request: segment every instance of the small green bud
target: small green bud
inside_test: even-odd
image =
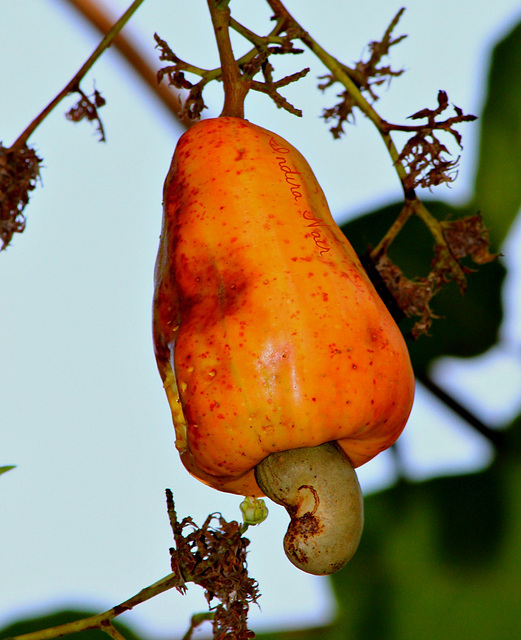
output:
[[[249,526],[258,525],[266,519],[268,515],[268,509],[263,499],[252,496],[246,496],[240,505],[240,507],[243,517],[244,524]]]

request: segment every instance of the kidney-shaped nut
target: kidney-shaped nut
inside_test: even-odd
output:
[[[356,552],[363,529],[363,499],[356,474],[346,454],[334,443],[326,443],[316,447],[300,448],[271,454],[255,467],[255,475],[257,482],[266,495],[275,502],[284,506],[290,515],[291,521],[284,539],[284,549],[289,560],[302,571],[317,575],[328,575],[342,568]]]

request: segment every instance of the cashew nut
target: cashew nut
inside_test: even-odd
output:
[[[355,553],[359,543],[363,526],[363,499],[356,474],[345,453],[333,443],[326,443],[316,447],[300,448],[271,454],[256,466],[255,477],[262,491],[275,502],[285,507],[291,519],[284,541],[284,547],[287,557],[295,566],[308,573],[319,575],[331,574],[343,567]]]

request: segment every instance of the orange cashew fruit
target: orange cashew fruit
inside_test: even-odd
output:
[[[199,122],[180,137],[165,183],[163,223],[155,272],[153,331],[156,359],[173,416],[178,451],[187,470],[203,482],[221,491],[254,496],[267,495],[287,508],[299,532],[286,535],[285,549],[293,563],[311,573],[326,574],[341,568],[356,549],[362,528],[363,508],[354,468],[363,464],[395,442],[407,422],[414,396],[414,377],[403,337],[364,271],[355,252],[331,216],[325,197],[306,159],[286,140],[241,118],[221,117]],[[321,537],[330,524],[341,527],[324,544]],[[344,540],[344,553],[330,552],[336,540]],[[321,514],[327,500],[335,514]],[[286,487],[287,474],[295,476],[291,489]],[[345,468],[336,479],[334,467]],[[354,513],[350,520],[343,517],[347,510]]]

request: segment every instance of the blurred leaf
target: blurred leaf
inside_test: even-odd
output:
[[[3,640],[14,636],[45,629],[59,625],[79,620],[97,614],[98,612],[75,610],[63,610],[36,617],[30,617],[14,622],[8,626],[0,630],[0,640]],[[67,636],[76,640],[107,640],[108,637],[106,633],[98,629],[84,631]],[[114,621],[113,625],[125,638],[125,640],[143,640],[136,634],[127,626]]]
[[[467,637],[476,640],[493,640],[516,637],[519,632],[519,603],[521,596],[521,539],[518,534],[521,523],[521,470],[518,460],[504,464],[505,460],[478,474],[436,479],[416,484],[403,482],[386,491],[366,499],[366,525],[359,550],[347,567],[332,577],[340,616],[335,637],[353,640],[460,640]]]
[[[521,419],[505,434],[510,440],[509,453],[482,472],[466,475],[437,478],[417,483],[402,481],[390,489],[366,497],[364,531],[359,549],[348,565],[331,578],[338,605],[337,619],[328,627],[258,635],[259,640],[313,640],[450,640],[493,640],[518,637],[519,617],[521,554],[521,468],[519,464]]]
[[[6,466],[1,466],[0,469],[0,475],[17,467],[14,465],[8,465]]]
[[[478,166],[475,184],[475,192],[472,208],[480,211],[490,231],[490,237],[494,248],[500,247],[521,206],[521,84],[518,80],[521,76],[521,22],[493,49],[487,96],[481,119],[481,135]]]
[[[498,261],[481,266],[467,277],[467,291],[463,297],[456,285],[448,285],[433,299],[432,308],[439,318],[434,321],[429,336],[422,336],[415,342],[409,341],[408,345],[414,369],[418,372],[425,371],[432,360],[441,356],[471,357],[481,354],[496,343],[502,318],[501,290],[506,270]],[[392,245],[389,254],[409,277],[427,275],[433,254],[433,240],[423,223],[418,218],[412,218],[405,226]],[[374,246],[385,233],[396,218],[401,208],[402,203],[395,203],[346,223],[341,228],[359,255],[365,254],[370,246]],[[456,210],[441,202],[434,201],[426,203],[431,213],[440,219],[462,217],[473,212],[466,209]],[[400,326],[405,335],[412,325],[412,320],[404,320]]]
[[[257,633],[254,637],[258,640],[333,640],[334,636],[334,626],[327,626],[325,627],[308,628],[293,630],[277,631],[266,633]]]
[[[477,568],[476,559],[479,558],[479,571],[487,562],[490,567],[501,552],[501,546],[506,538],[508,522],[506,517],[507,503],[501,470],[495,465],[485,472],[460,476],[455,479],[450,477],[438,478],[430,483],[429,498],[435,517],[438,538],[436,551],[447,569],[472,571]]]

